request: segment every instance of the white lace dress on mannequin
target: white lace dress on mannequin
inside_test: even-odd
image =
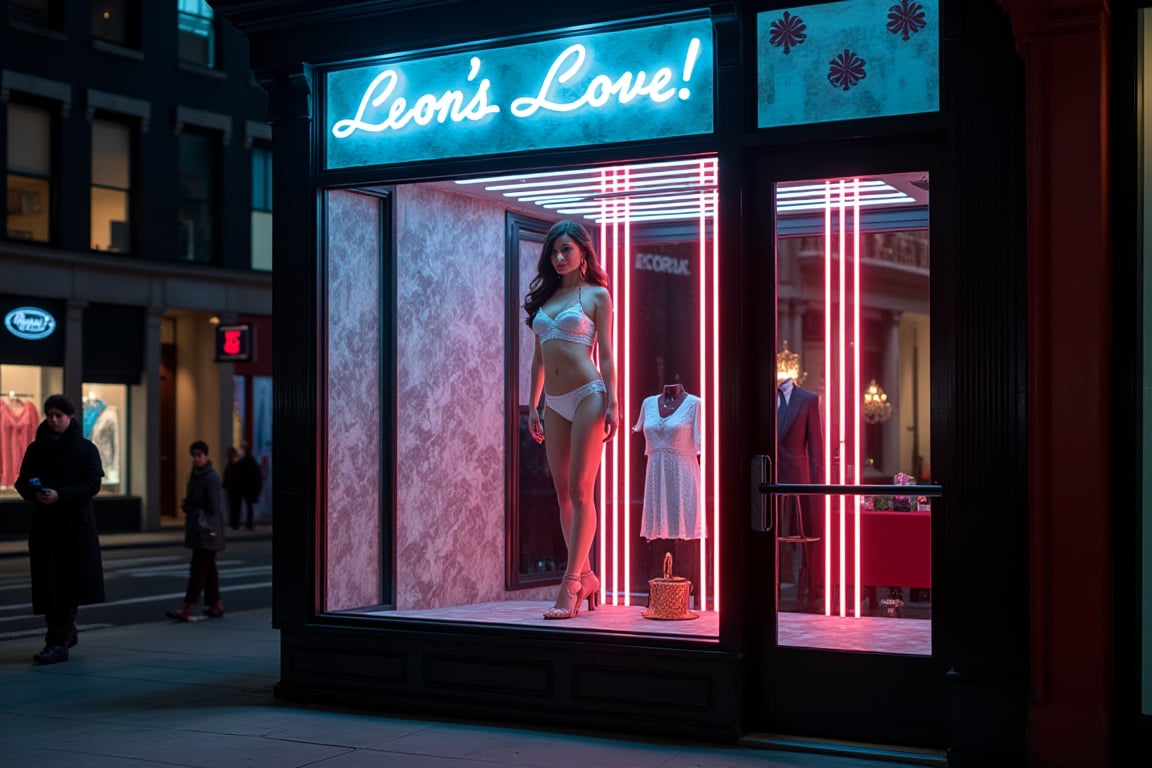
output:
[[[684,400],[674,412],[665,418],[660,415],[659,396],[650,396],[643,401],[635,430],[643,432],[646,442],[645,453],[648,457],[640,536],[649,539],[699,539],[707,536],[705,515],[701,514],[699,454],[701,445],[700,398],[687,393]]]

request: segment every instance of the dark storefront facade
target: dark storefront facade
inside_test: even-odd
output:
[[[1084,420],[1059,411],[1068,391],[1139,377],[1102,354],[1100,370],[1060,359],[1061,303],[1075,293],[1079,328],[1109,335],[1111,274],[1103,212],[1064,233],[1064,183],[1093,187],[1102,207],[1109,174],[1103,163],[1070,163],[1057,146],[1103,135],[1109,20],[1094,3],[1077,8],[1073,35],[1033,2],[589,3],[554,10],[527,3],[298,2],[287,8],[221,1],[212,4],[250,38],[254,73],[271,95],[277,210],[275,442],[280,446],[274,621],[282,636],[281,698],[765,745],[776,735],[901,745],[964,764],[1107,765],[1114,743],[1140,744],[1145,718],[1117,681],[1113,637],[1110,524],[1085,530],[1056,447],[1078,439],[1101,449],[1076,470],[1080,478],[1108,465],[1111,414],[1103,403]],[[532,338],[521,307],[549,225],[570,217],[588,226],[611,281],[622,432],[602,451],[593,555],[601,606],[567,621],[543,621],[566,564],[546,460],[526,434]],[[675,500],[688,527],[672,527],[647,478],[659,465],[646,409],[670,383],[693,394],[691,489]],[[815,396],[819,415],[805,435],[812,473],[792,477],[780,456],[793,419],[775,394],[779,381]],[[692,594],[679,616],[653,615],[667,553]],[[1062,572],[1076,564],[1078,605],[1066,605]],[[1069,60],[1093,82],[1057,85]],[[1079,286],[1058,281],[1074,260]]]
[[[94,506],[102,533],[153,530],[178,519],[187,451],[180,448],[200,435],[211,436],[215,445],[244,442],[264,449],[258,455],[271,473],[271,318],[213,311],[234,301],[248,307],[271,306],[268,278],[234,274],[230,282],[204,278],[201,272],[178,266],[91,264],[80,266],[37,253],[8,274],[7,293],[0,293],[0,486],[0,536],[26,536],[32,509],[12,488],[26,449],[43,419],[41,408],[48,395],[65,391],[76,401],[84,433],[99,449],[105,476]],[[243,318],[249,327],[263,328],[266,348],[248,362],[230,364],[213,360],[212,345],[220,315]],[[180,297],[182,282],[191,278],[198,287],[180,308],[147,306],[144,302],[156,295]],[[260,519],[271,519],[272,505],[270,494],[261,507]],[[11,265],[20,261],[9,252],[2,259]]]
[[[229,444],[245,441],[262,449],[257,458],[271,471],[271,202],[268,185],[271,151],[265,94],[250,76],[246,40],[202,3],[114,3],[11,2],[0,13],[0,164],[5,169],[0,255],[0,537],[26,538],[33,508],[12,487],[24,453],[42,419],[45,398],[60,391],[75,400],[85,435],[99,447],[105,474],[94,507],[100,533],[152,530],[184,522],[179,506],[192,465],[187,447],[195,440],[206,440],[219,467]],[[221,361],[212,352],[217,329],[235,322],[252,325],[264,347],[245,362]],[[267,493],[257,513],[270,520],[272,496]]]

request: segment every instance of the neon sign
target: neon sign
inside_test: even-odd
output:
[[[56,320],[52,314],[40,308],[27,306],[14,309],[8,312],[4,319],[4,326],[11,333],[19,338],[30,340],[39,340],[50,336],[54,331],[57,324]]]
[[[216,328],[216,362],[248,362],[252,360],[251,347],[251,327],[248,323],[228,326],[221,325]]]
[[[408,60],[326,73],[326,168],[341,168],[493,153],[703,134],[713,131],[713,54],[711,22],[700,20],[505,47],[479,52]]]

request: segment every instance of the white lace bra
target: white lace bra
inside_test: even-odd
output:
[[[560,311],[553,320],[542,308],[538,310],[532,324],[532,330],[539,335],[541,343],[556,339],[579,343],[588,346],[592,346],[596,333],[596,325],[585,313],[581,302],[576,303]]]

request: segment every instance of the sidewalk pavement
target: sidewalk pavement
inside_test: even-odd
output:
[[[156,531],[116,533],[100,533],[101,550],[105,550],[173,545],[183,546],[184,529],[182,519],[173,523],[168,522]],[[253,530],[225,528],[226,541],[271,539],[273,534],[272,523],[257,523]],[[0,538],[0,558],[27,556],[27,535]]]
[[[40,638],[0,640],[0,768],[150,768],[154,766],[202,766],[206,768],[386,767],[400,768],[891,768],[881,749],[874,760],[865,746],[853,757],[810,741],[794,748],[818,751],[767,749],[761,744],[727,746],[694,742],[621,737],[585,731],[552,730],[282,702],[272,696],[279,669],[279,634],[271,625],[271,609],[259,609],[183,624],[165,621],[82,631],[67,663],[43,666],[32,663],[32,654],[40,650]],[[105,546],[141,546],[161,540],[180,541],[172,532],[105,537]]]

